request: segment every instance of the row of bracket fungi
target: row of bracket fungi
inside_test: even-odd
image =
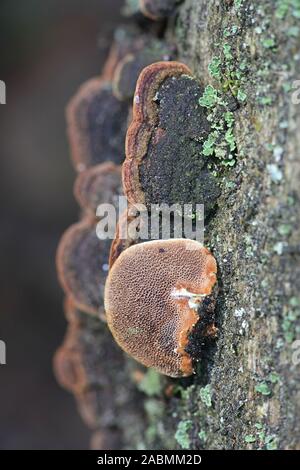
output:
[[[57,266],[59,278],[66,295],[64,306],[68,327],[62,346],[57,350],[54,359],[54,371],[61,386],[74,394],[80,414],[87,425],[93,432],[91,447],[97,449],[118,449],[132,445],[134,438],[142,433],[141,424],[145,418],[142,407],[138,405],[136,385],[128,377],[142,377],[142,373],[136,374],[137,366],[130,363],[112,339],[106,326],[97,316],[103,317],[104,288],[111,242],[97,239],[95,228],[97,221],[95,214],[97,206],[103,202],[115,204],[121,191],[121,164],[123,160],[125,135],[132,110],[132,101],[137,77],[143,68],[154,61],[171,59],[175,53],[174,47],[159,39],[151,31],[156,32],[156,25],[149,24],[147,33],[133,25],[118,28],[107,60],[100,77],[93,78],[82,85],[70,102],[66,112],[72,163],[78,174],[74,186],[74,195],[81,209],[81,220],[69,228],[62,237],[57,252]]]
[[[173,13],[176,6],[183,1],[181,0],[128,0],[128,9],[130,13],[141,13],[146,17],[150,19],[155,21],[162,20],[166,18]]]
[[[194,361],[206,339],[215,335],[213,312],[215,299],[216,263],[209,251],[196,242],[182,239],[140,242],[135,240],[121,238],[119,224],[114,241],[98,239],[96,232],[97,218],[94,211],[101,202],[117,205],[118,196],[125,193],[129,203],[129,211],[122,215],[120,225],[134,217],[129,213],[132,205],[142,203],[149,209],[152,203],[206,203],[210,210],[218,196],[218,190],[208,169],[207,162],[196,158],[210,129],[204,111],[197,103],[204,89],[185,65],[171,61],[175,55],[174,47],[148,33],[129,28],[118,30],[101,78],[93,78],[82,86],[67,108],[67,119],[72,161],[78,174],[74,188],[74,194],[81,208],[81,220],[66,231],[62,238],[57,251],[57,266],[60,282],[66,294],[65,311],[69,325],[64,342],[55,355],[54,366],[58,381],[75,395],[81,415],[93,432],[92,448],[104,449],[130,445],[130,433],[124,433],[120,423],[131,423],[132,432],[138,434],[142,411],[137,405],[135,385],[128,380],[128,362],[110,336],[105,323],[99,322],[98,317],[108,321],[108,325],[117,343],[139,362],[172,377],[192,375]],[[153,18],[163,16],[173,8],[176,1],[140,0],[141,10]],[[126,158],[121,171],[125,133],[131,119],[126,138]],[[197,330],[198,347],[194,345],[193,333]],[[134,94],[133,109],[130,104]]]

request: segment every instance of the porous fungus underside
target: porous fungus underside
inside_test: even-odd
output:
[[[193,373],[192,357],[184,351],[189,342],[189,336],[197,322],[203,319],[197,315],[197,309],[211,293],[216,280],[216,264],[215,260],[209,251],[196,241],[181,239],[172,240],[159,240],[138,244],[126,249],[115,262],[110,271],[105,288],[105,308],[108,324],[116,340],[123,349],[141,363],[172,377],[188,376]],[[209,329],[202,334],[209,335]]]

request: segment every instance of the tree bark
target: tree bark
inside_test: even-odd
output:
[[[300,448],[299,412],[300,397],[299,390],[300,371],[299,358],[299,306],[299,193],[300,189],[299,130],[299,76],[299,2],[219,1],[188,0],[181,6],[175,28],[175,35],[179,49],[179,60],[188,64],[204,84],[211,84],[222,93],[227,86],[238,100],[238,107],[234,112],[234,133],[237,144],[236,166],[220,173],[222,191],[217,210],[207,227],[207,242],[218,261],[220,290],[217,312],[219,336],[214,349],[208,354],[202,371],[173,406],[179,411],[177,421],[192,423],[180,426],[188,431],[190,447],[211,449],[276,448]],[[220,58],[219,72],[212,77],[211,66],[214,57]]]

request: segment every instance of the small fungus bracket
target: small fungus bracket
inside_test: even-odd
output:
[[[206,213],[213,208],[220,194],[220,190],[215,177],[210,170],[210,158],[202,155],[202,146],[210,130],[210,125],[207,119],[206,110],[198,103],[204,89],[186,65],[176,62],[158,62],[147,67],[143,70],[138,80],[134,98],[133,119],[126,136],[126,159],[123,165],[123,183],[124,191],[130,203],[144,203],[148,208],[152,204],[204,204]]]
[[[68,133],[70,144],[72,161],[76,170],[80,172],[94,165],[100,164],[107,160],[112,161],[117,164],[121,164],[123,159],[123,147],[127,124],[128,110],[128,105],[120,101],[113,95],[111,83],[106,81],[101,78],[93,78],[81,86],[79,90],[71,100],[67,107],[66,114],[68,126]]]
[[[153,20],[160,20],[165,18],[169,16],[174,10],[176,6],[181,0],[139,0],[141,10],[144,15],[149,18]]]
[[[72,300],[76,307],[88,313],[95,315],[99,315],[103,310],[103,301],[104,289],[107,273],[110,245],[110,240],[99,240],[96,233],[95,226],[95,219],[90,217],[85,217],[84,219],[68,228],[62,237],[57,250],[57,271],[60,282],[65,292]]]

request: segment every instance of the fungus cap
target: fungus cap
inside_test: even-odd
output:
[[[193,373],[193,359],[186,351],[189,341],[189,337],[196,323],[201,320],[197,312],[204,298],[210,295],[216,282],[216,262],[210,251],[196,241],[184,239],[171,239],[145,242],[130,247],[121,253],[111,268],[105,287],[105,309],[109,328],[120,347],[138,361],[148,367],[152,367],[164,374],[174,377],[187,376]]]
[[[139,0],[141,12],[147,17],[153,20],[159,20],[164,18],[170,15],[174,9],[179,0]]]
[[[121,100],[125,100],[132,99],[134,94],[137,80],[142,70],[151,64],[160,61],[170,61],[174,55],[175,51],[174,46],[152,37],[149,35],[144,35],[133,43],[132,51],[123,57],[119,62],[115,70],[112,82],[113,92],[116,97]]]
[[[211,158],[203,154],[203,146],[211,130],[209,121],[207,117],[207,110],[200,105],[199,100],[203,93],[204,88],[197,78],[193,77],[187,66],[178,62],[159,62],[146,67],[140,75],[137,84],[134,98],[132,123],[128,129],[126,137],[126,158],[124,162],[122,175],[124,192],[130,204],[143,203],[149,210],[152,204],[204,204],[207,215],[213,208],[220,194],[220,189],[211,167]]]
[[[124,191],[130,203],[145,203],[145,197],[141,187],[139,173],[139,167],[146,153],[153,129],[157,123],[157,106],[155,102],[155,96],[161,84],[169,77],[177,77],[181,75],[187,75],[192,76],[192,73],[186,65],[174,61],[172,62],[157,62],[143,69],[137,81],[133,105],[133,115],[132,122],[127,131],[125,147],[126,155],[126,159],[123,165],[123,173],[122,175]]]
[[[106,203],[117,205],[117,197],[122,194],[121,173],[121,165],[116,165],[112,162],[106,162],[101,164],[91,167],[79,174],[75,182],[74,189],[74,195],[82,208],[95,214],[99,204]]]
[[[68,126],[68,133],[70,144],[72,161],[76,170],[80,172],[94,165],[110,160],[118,164],[122,163],[124,139],[127,125],[128,108],[127,104],[119,101],[112,93],[111,83],[104,80],[100,77],[96,77],[89,80],[82,85],[69,103],[66,110],[66,115]]]
[[[60,282],[66,294],[77,308],[91,314],[98,315],[103,308],[103,298],[104,286],[107,274],[110,245],[110,240],[101,240],[97,237],[95,219],[86,217],[83,220],[69,227],[61,238],[57,251],[57,271]]]

